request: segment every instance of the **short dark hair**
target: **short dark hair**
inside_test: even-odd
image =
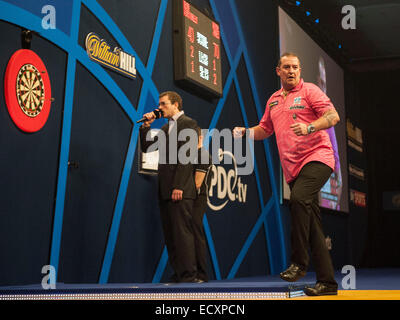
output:
[[[298,55],[292,52],[286,52],[284,53],[280,56],[277,66],[278,67],[282,66],[281,65],[281,59],[284,57],[296,57],[299,61],[300,64],[300,59]]]
[[[178,103],[178,109],[179,111],[183,110],[183,105],[181,96],[177,93],[173,91],[168,91],[161,93],[159,96],[159,98],[166,96],[168,96],[168,97],[172,104],[177,103]]]

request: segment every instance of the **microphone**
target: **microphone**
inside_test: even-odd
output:
[[[162,114],[162,112],[160,110],[156,109],[154,110],[153,111],[154,115],[155,113],[155,119],[157,119],[161,118]],[[142,118],[135,123],[140,123],[144,122],[148,120],[146,117],[144,117]]]

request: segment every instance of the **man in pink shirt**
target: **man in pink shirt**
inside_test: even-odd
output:
[[[291,215],[291,264],[288,269],[280,274],[282,279],[291,282],[296,281],[305,275],[309,263],[308,248],[310,248],[317,279],[315,287],[303,290],[308,295],[337,295],[337,284],[334,278],[334,271],[329,252],[327,248],[321,222],[318,194],[321,189],[330,176],[335,167],[334,154],[328,133],[324,130],[337,124],[340,119],[329,98],[314,84],[305,82],[300,78],[301,70],[299,58],[294,53],[286,53],[281,56],[276,71],[281,80],[282,88],[273,94],[267,102],[266,109],[263,117],[258,125],[250,128],[250,136],[255,140],[262,140],[275,133],[284,176],[291,189],[290,207]],[[246,133],[246,128],[240,127],[235,127],[233,133],[235,137],[241,137]]]

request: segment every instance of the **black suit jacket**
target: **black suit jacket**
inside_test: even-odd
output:
[[[196,194],[193,170],[193,165],[191,162],[187,163],[182,163],[179,158],[179,150],[183,145],[185,149],[197,152],[197,135],[195,141],[193,141],[188,138],[184,141],[177,141],[180,132],[185,129],[195,129],[197,126],[197,122],[183,113],[176,121],[175,133],[168,134],[169,127],[168,123],[163,126],[159,134],[163,132],[166,138],[165,141],[165,148],[159,148],[160,158],[161,160],[164,155],[165,163],[159,163],[158,168],[159,196],[161,200],[166,200],[171,199],[173,189],[179,189],[183,191],[183,199],[196,199]],[[163,139],[156,136],[154,141],[146,141],[146,136],[151,127],[140,127],[140,139],[142,151],[146,152],[148,148],[156,142],[160,143]],[[176,149],[171,150],[173,152],[175,152],[176,156],[170,155],[170,146],[172,140],[176,140]],[[187,143],[194,144],[191,148]]]

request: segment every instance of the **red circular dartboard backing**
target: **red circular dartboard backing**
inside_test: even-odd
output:
[[[9,114],[17,127],[26,132],[34,132],[38,131],[43,127],[47,120],[50,112],[51,102],[51,88],[49,76],[46,68],[43,62],[35,52],[27,49],[22,49],[15,52],[10,59],[7,66],[4,80],[5,94],[5,99]]]

